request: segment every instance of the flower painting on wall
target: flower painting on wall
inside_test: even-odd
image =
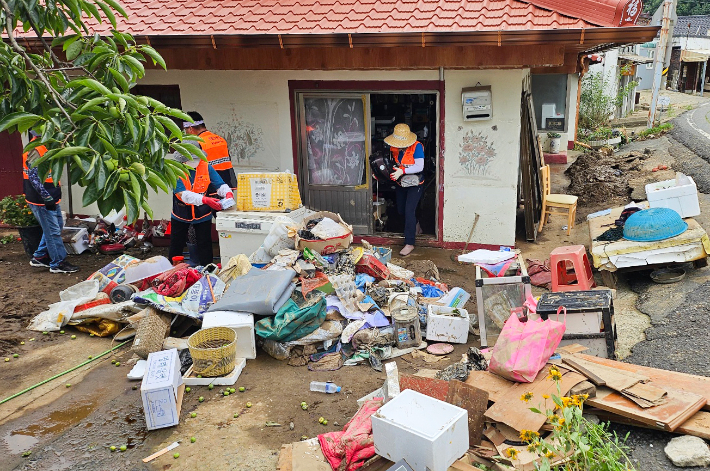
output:
[[[459,156],[459,162],[464,172],[469,176],[488,176],[489,172],[489,167],[496,156],[496,151],[481,132],[475,134],[473,130],[469,130],[464,136],[460,145]]]
[[[231,121],[221,121],[217,123],[214,129],[216,133],[224,137],[228,144],[230,156],[234,165],[244,167],[259,166],[262,164],[253,161],[259,152],[264,149],[264,135],[263,130],[259,126],[247,121],[240,117],[233,115]]]

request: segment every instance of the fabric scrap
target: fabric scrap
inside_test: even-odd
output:
[[[265,339],[275,340],[281,342],[286,342],[299,339],[315,331],[325,321],[326,313],[326,303],[325,298],[321,298],[315,304],[301,308],[290,298],[278,311],[275,316],[262,319],[255,324],[255,334]]]
[[[317,360],[312,360],[313,356],[311,354],[311,363],[308,364],[308,369],[311,371],[334,371],[342,368],[343,364],[343,360],[342,355],[338,352],[333,353],[328,353],[319,357]]]

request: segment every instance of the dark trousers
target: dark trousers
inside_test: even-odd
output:
[[[197,246],[198,260],[200,265],[205,266],[213,262],[212,232],[212,224],[211,219],[195,224],[190,224],[173,218],[171,221],[171,235],[169,253],[170,262],[176,256],[182,256],[188,237],[189,226],[193,226],[195,233]]]
[[[404,216],[405,221],[404,228],[405,244],[410,245],[415,245],[416,233],[416,210],[423,192],[423,185],[408,187],[397,187],[396,192],[397,205],[398,213]]]

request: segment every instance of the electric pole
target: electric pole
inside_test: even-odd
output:
[[[676,0],[665,0],[663,11],[663,15],[659,43],[657,47],[657,53],[655,59],[655,63],[654,78],[652,88],[652,96],[648,118],[647,127],[651,129],[654,125],[656,111],[661,83],[662,81],[662,72],[664,67],[668,42],[670,39],[670,25],[672,16],[676,6]]]

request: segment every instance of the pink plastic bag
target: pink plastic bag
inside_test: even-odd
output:
[[[489,363],[489,370],[507,379],[518,382],[532,382],[558,346],[565,332],[565,321],[561,322],[551,319],[543,320],[539,318],[525,322],[521,322],[516,315],[511,315],[506,322],[492,351],[492,357]],[[560,314],[563,310],[566,320],[566,310],[563,306],[557,310],[557,320]]]

